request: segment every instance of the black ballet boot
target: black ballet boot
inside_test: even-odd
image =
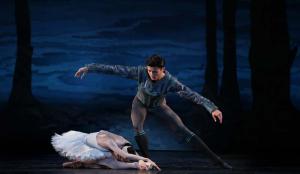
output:
[[[227,163],[224,161],[208,147],[205,143],[199,136],[195,135],[190,139],[189,143],[190,143],[193,147],[201,150],[202,148],[206,154],[215,165],[218,165],[224,168],[228,169],[232,169],[232,166]]]
[[[142,156],[146,158],[149,158],[148,145],[148,140],[146,135],[144,134],[140,134],[142,135],[135,135],[135,139],[137,143],[140,150]]]

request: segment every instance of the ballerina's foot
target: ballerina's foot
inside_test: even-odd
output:
[[[79,168],[83,167],[83,166],[82,162],[78,161],[73,161],[71,162],[67,162],[63,163],[63,167],[66,168]]]

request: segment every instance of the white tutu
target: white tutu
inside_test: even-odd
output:
[[[90,160],[96,160],[103,159],[110,156],[111,152],[99,146],[98,149],[95,145],[87,143],[87,138],[91,139],[94,138],[96,143],[96,134],[94,133],[89,134],[77,131],[75,131],[71,130],[60,135],[56,133],[53,135],[51,139],[51,143],[54,148],[61,156],[66,157],[71,160],[77,160],[81,161]]]

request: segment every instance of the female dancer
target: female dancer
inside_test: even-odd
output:
[[[80,168],[80,167],[91,168],[98,168],[121,169],[127,169],[131,168],[143,170],[148,170],[153,168],[153,167],[160,171],[160,169],[155,163],[148,158],[143,157],[138,155],[133,148],[130,142],[123,137],[110,132],[103,130],[98,131],[100,132],[86,133],[71,130],[62,134],[63,135],[56,134],[52,136],[51,143],[56,151],[61,155],[73,161],[69,162],[63,163],[63,167]]]

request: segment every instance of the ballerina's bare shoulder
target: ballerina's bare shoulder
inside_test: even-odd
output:
[[[109,141],[110,140],[114,141],[119,147],[121,147],[125,144],[130,142],[123,137],[118,135],[105,130],[101,130],[97,133],[96,137],[97,141],[97,143],[101,146],[107,147],[107,144]]]

